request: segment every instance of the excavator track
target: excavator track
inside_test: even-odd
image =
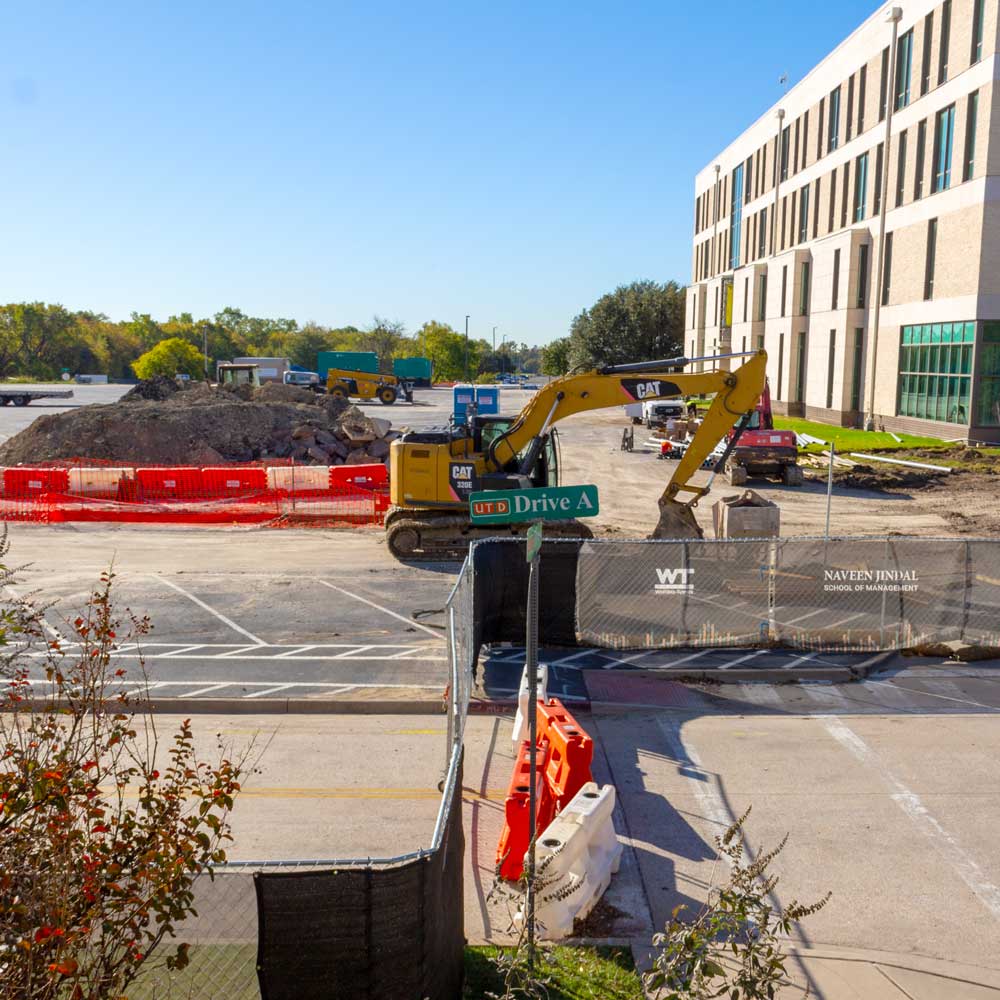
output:
[[[392,555],[399,560],[409,562],[424,561],[461,560],[467,555],[469,542],[487,538],[512,538],[523,537],[529,527],[527,523],[487,526],[473,525],[469,517],[458,514],[446,514],[432,510],[396,508],[390,511],[385,522],[387,544]],[[546,522],[543,527],[543,538],[593,538],[593,532],[579,520]]]

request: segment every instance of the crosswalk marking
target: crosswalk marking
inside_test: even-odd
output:
[[[783,703],[775,687],[769,684],[755,683],[744,683],[740,685],[740,690],[748,701],[761,707],[780,707]]]
[[[849,711],[851,707],[842,691],[833,685],[811,683],[800,684],[801,691],[809,698],[824,708],[825,712],[836,711]]]

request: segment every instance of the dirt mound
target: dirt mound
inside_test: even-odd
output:
[[[892,467],[875,467],[859,464],[850,469],[834,469],[834,483],[841,487],[878,492],[892,492],[917,489],[938,481],[949,473],[940,473],[929,470],[912,469],[904,466]]]
[[[273,458],[290,458],[309,464],[359,464],[386,460],[394,434],[387,420],[372,419],[344,401],[285,386],[269,386],[246,393],[214,388],[204,383],[179,391],[164,388],[170,380],[143,382],[119,402],[106,405],[92,405],[41,417],[0,447],[0,466],[80,457],[152,465],[207,465],[223,462],[242,462]],[[167,392],[163,399],[143,397],[142,393]]]
[[[176,380],[163,375],[159,375],[139,382],[121,398],[120,402],[130,402],[148,400],[163,401],[173,396],[180,388]]]

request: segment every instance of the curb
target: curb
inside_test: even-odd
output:
[[[206,714],[235,715],[287,714],[441,715],[446,714],[442,699],[426,700],[368,700],[248,699],[223,699],[151,698],[145,702],[136,701],[134,706],[158,714],[191,715]],[[36,711],[42,711],[53,707],[50,699],[32,698],[21,703]]]

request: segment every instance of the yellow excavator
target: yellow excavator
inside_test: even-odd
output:
[[[692,509],[711,486],[695,486],[689,481],[721,441],[729,436],[725,452],[715,464],[715,472],[722,470],[744,427],[749,424],[765,384],[767,355],[760,351],[694,359],[680,358],[604,367],[555,379],[536,393],[516,418],[481,417],[471,412],[466,421],[448,428],[406,432],[390,445],[390,510],[386,519],[387,544],[395,557],[406,560],[460,556],[473,538],[523,533],[528,525],[472,526],[469,514],[469,496],[476,491],[558,486],[557,422],[575,413],[653,399],[715,394],[712,402],[659,501],[659,519],[652,538],[702,538]],[[546,536],[591,537],[591,531],[578,521],[546,523]],[[733,371],[716,368],[718,361],[730,358],[748,358]],[[709,371],[685,371],[694,361],[713,364]]]

